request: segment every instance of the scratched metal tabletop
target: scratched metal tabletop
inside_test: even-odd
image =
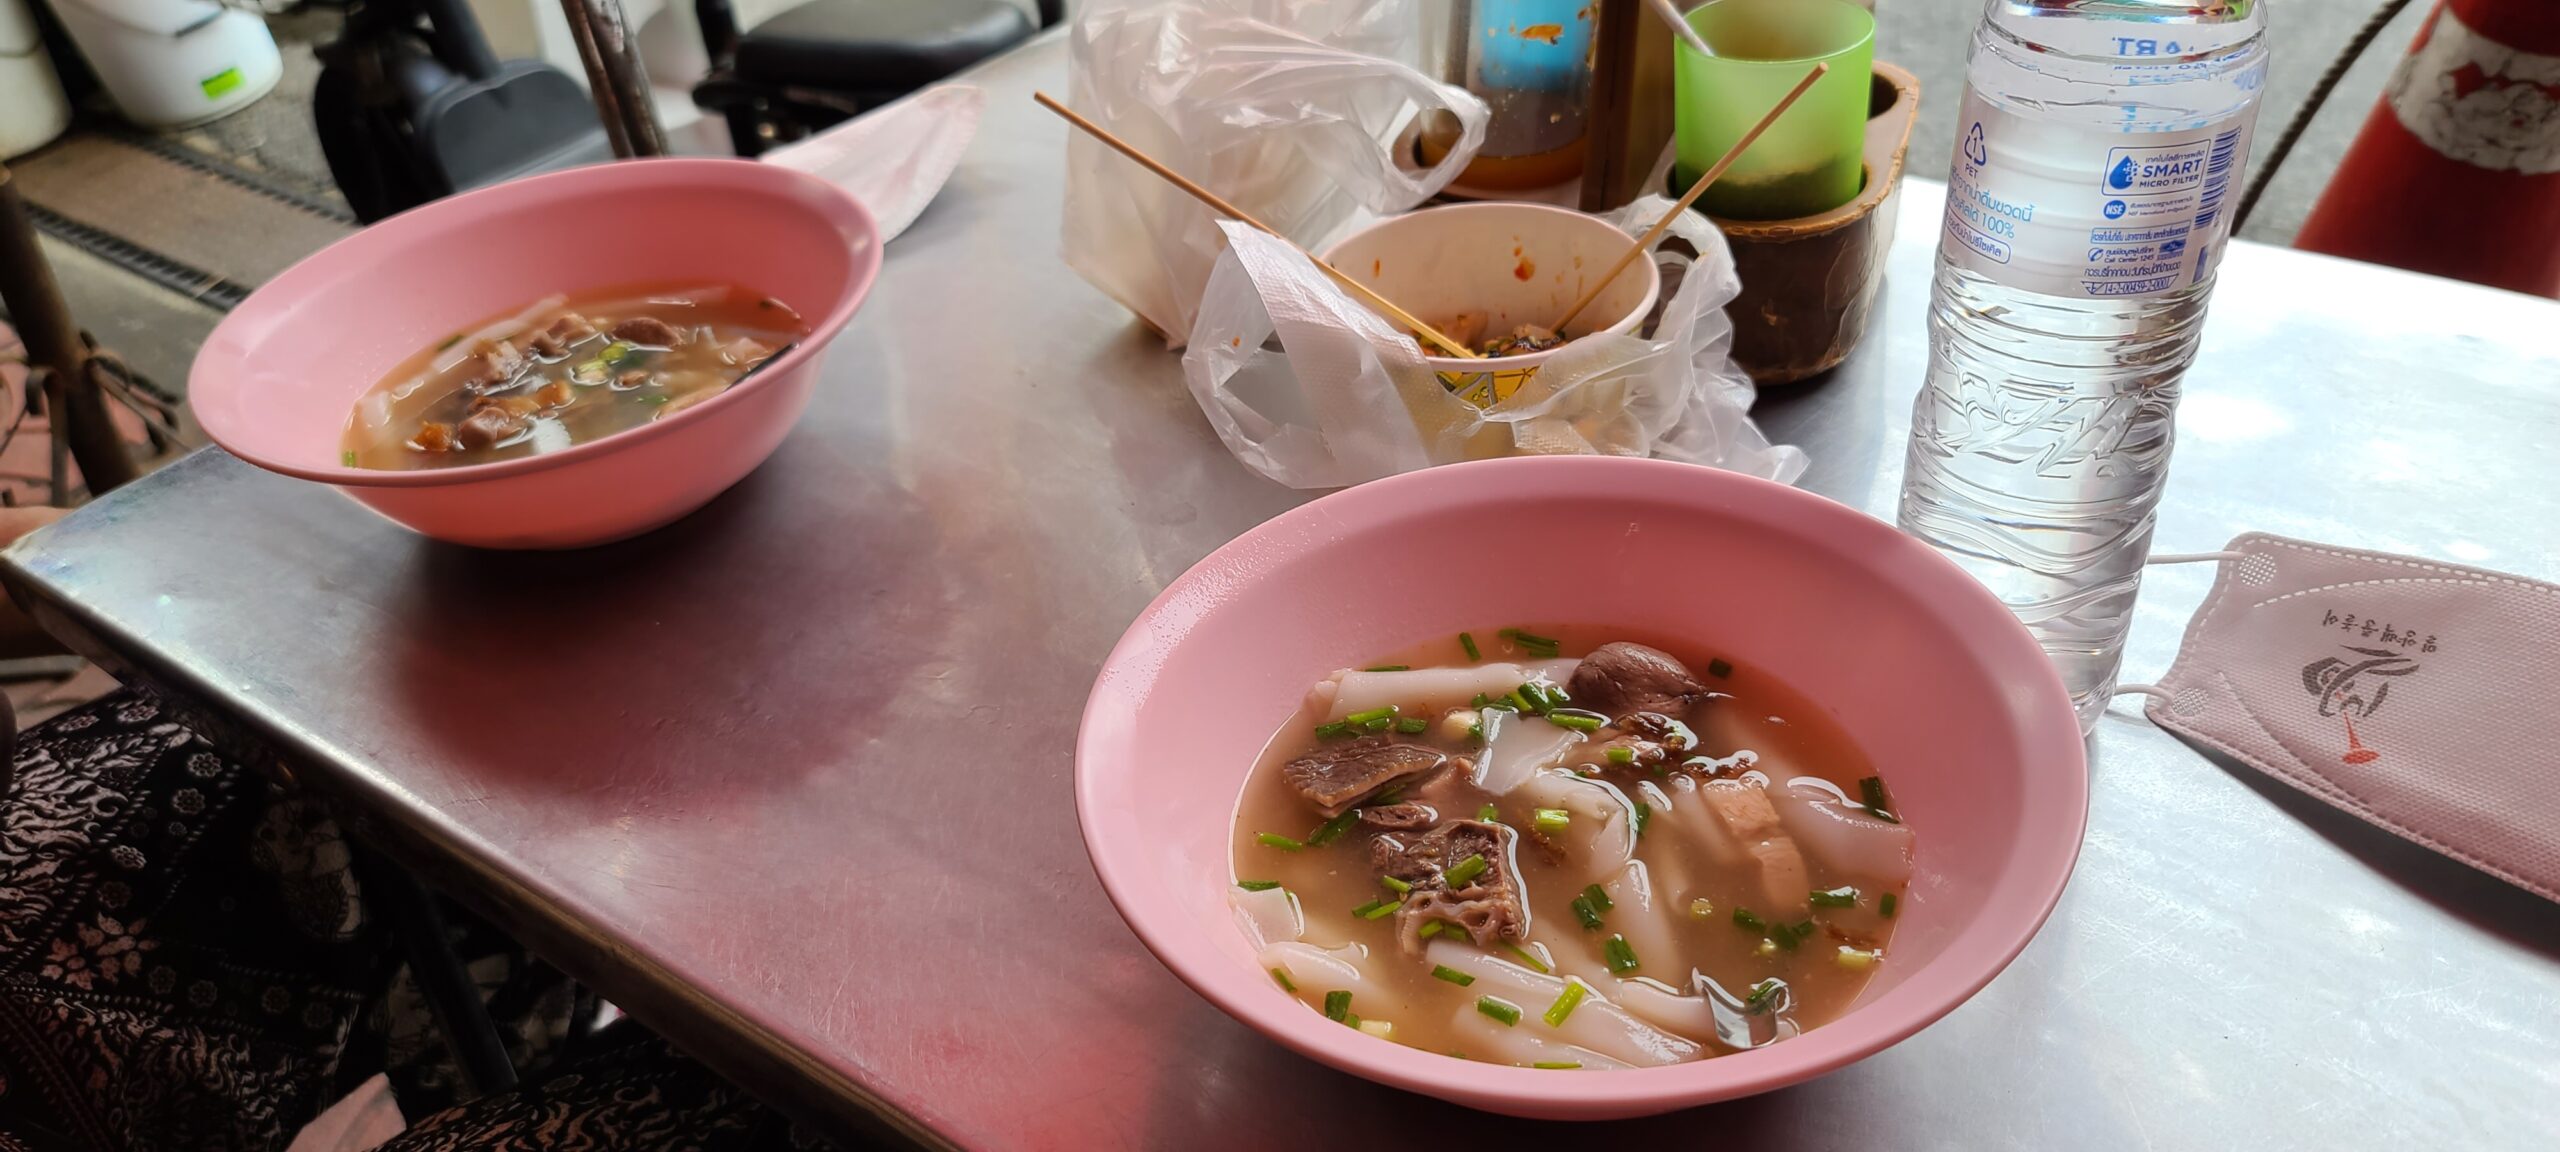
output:
[[[1370,1085],[1283,1052],[1194,996],[1150,959],[1107,905],[1081,850],[1069,791],[1075,722],[1092,674],[1122,628],[1166,582],[1223,541],[1307,496],[1260,481],[1226,456],[1181,385],[1176,358],[1055,259],[1063,128],[1027,96],[1064,78],[1054,37],[977,73],[992,97],[982,132],[943,196],[900,241],[802,424],[765,467],[702,513],[636,542],[563,556],[474,553],[413,538],[334,494],[206,451],[111,496],[7,554],[13,590],[96,655],[264,735],[305,784],[339,795],[394,852],[507,923],[650,1024],[776,1103],[834,1130],[984,1148],[1300,1148],[1488,1136],[1511,1146],[1802,1148],[2544,1147],[2560,1126],[2560,910],[2186,748],[2121,701],[2094,736],[2088,849],[2051,923],[2003,977],[1938,1025],[1875,1058],[1797,1089],[1635,1124],[1570,1128],[1497,1119]],[[2187,399],[2157,548],[2201,552],[2253,528],[2560,579],[2560,304],[2245,244],[2232,251]],[[1761,420],[1814,458],[1806,487],[1890,517],[1926,350],[1923,314],[1942,191],[1907,186],[1885,295],[1865,346],[1830,379],[1765,397]],[[2132,639],[2128,679],[2159,674],[2211,576],[2194,565],[2152,574]]]

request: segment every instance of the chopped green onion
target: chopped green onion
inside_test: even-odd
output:
[[[1479,694],[1475,707],[1480,710],[1491,709],[1514,713],[1523,711],[1521,704],[1510,695],[1494,698],[1489,698]]]
[[[1403,793],[1403,785],[1396,785],[1382,791],[1372,797],[1370,803],[1383,806],[1394,804]]]
[[[1281,883],[1277,881],[1263,880],[1236,881],[1237,887],[1250,891],[1266,891],[1281,888]]]
[[[1391,1039],[1395,1028],[1390,1021],[1364,1020],[1357,1023],[1356,1027],[1363,1033],[1382,1039]]]
[[[1378,899],[1364,904],[1352,910],[1354,915],[1366,920],[1380,919],[1392,913],[1400,905],[1398,900]]]
[[[1795,951],[1802,941],[1810,936],[1814,930],[1813,921],[1805,920],[1792,925],[1784,924],[1773,925],[1770,931],[1770,938],[1787,951]]]
[[[343,466],[354,467],[358,465],[358,454],[353,451],[344,451],[341,455],[341,462]]]
[[[1746,908],[1737,906],[1732,913],[1732,919],[1736,925],[1751,931],[1761,931],[1767,929],[1767,922]]]
[[[1595,883],[1582,890],[1582,896],[1601,912],[1614,911],[1614,903],[1606,891]]]
[[[1402,664],[1395,664],[1370,667],[1364,671],[1376,673],[1408,671],[1411,666]]]
[[[1365,730],[1372,732],[1384,732],[1395,726],[1395,717],[1387,716],[1367,721],[1360,726]]]
[[[1812,905],[1826,907],[1853,907],[1857,905],[1860,893],[1854,886],[1843,886],[1830,890],[1818,890],[1810,892],[1808,898]]]
[[[1604,956],[1611,973],[1622,974],[1635,970],[1641,965],[1638,957],[1622,935],[1613,935],[1604,944]]]
[[[1876,952],[1859,949],[1848,945],[1841,945],[1836,954],[1836,962],[1840,968],[1852,971],[1865,971],[1871,969],[1878,957]]]
[[[1303,842],[1289,837],[1273,833],[1266,832],[1257,834],[1257,841],[1266,846],[1283,851],[1294,852],[1302,850],[1305,846]]]
[[[1705,919],[1713,915],[1714,907],[1711,901],[1705,898],[1696,898],[1690,904],[1689,909],[1690,913],[1694,918]]]
[[[1334,817],[1320,825],[1309,833],[1304,843],[1311,846],[1320,846],[1331,843],[1357,824],[1360,818],[1358,809],[1352,809]]]
[[[1577,895],[1569,903],[1569,908],[1585,930],[1597,929],[1602,923],[1601,913],[1585,895]]]
[[[1754,954],[1763,957],[1773,955],[1778,951],[1778,946],[1773,940],[1763,937],[1754,948]]]
[[[1429,721],[1418,718],[1403,718],[1398,720],[1395,725],[1397,731],[1404,734],[1419,734],[1427,730],[1429,726]]]
[[[1435,978],[1462,987],[1470,985],[1477,979],[1470,974],[1436,964],[1430,974]]]
[[[1901,823],[1894,810],[1890,798],[1880,777],[1870,776],[1859,780],[1859,788],[1863,802],[1872,815],[1892,823]]]
[[[466,333],[458,331],[446,338],[436,346],[435,351],[442,352],[458,344],[464,337]]]
[[[1413,889],[1413,885],[1393,876],[1382,876],[1380,880],[1381,884],[1401,896],[1410,893]]]
[[[1499,818],[1499,811],[1493,803],[1487,803],[1478,810],[1477,819],[1482,822],[1493,822]]]
[[[1729,678],[1733,671],[1733,665],[1722,659],[1718,658],[1710,660],[1708,667],[1709,674],[1717,678]]]
[[[1462,632],[1458,635],[1459,643],[1471,662],[1481,660],[1481,653],[1470,633]]]
[[[1285,991],[1295,993],[1296,987],[1282,967],[1274,967],[1268,970],[1270,974]]]
[[[1444,921],[1433,920],[1426,923],[1417,932],[1418,939],[1427,940],[1441,934],[1446,926]]]
[[[1594,731],[1607,724],[1607,719],[1597,714],[1575,710],[1565,711],[1552,711],[1544,714],[1548,722],[1561,727],[1584,732]]]
[[[1340,737],[1348,734],[1351,726],[1347,722],[1338,721],[1315,726],[1314,733],[1319,739],[1331,739]]]
[[[1485,739],[1484,729],[1481,721],[1469,724],[1468,735],[1471,740],[1480,742]]]
[[[1575,1070],[1583,1067],[1580,1063],[1572,1061],[1548,1062],[1533,1062],[1532,1069],[1549,1070]]]
[[[1634,748],[1624,745],[1609,747],[1606,752],[1606,759],[1613,764],[1625,765],[1632,764],[1635,759]]]
[[[1544,1013],[1543,1018],[1550,1027],[1561,1027],[1585,996],[1585,989],[1579,980],[1568,980],[1564,990]]]
[[[1476,1009],[1482,1014],[1509,1026],[1516,1026],[1521,1014],[1520,1007],[1496,997],[1487,996],[1479,998]]]
[[[1879,910],[1881,917],[1889,919],[1896,915],[1898,900],[1896,893],[1887,892],[1880,897]]]
[[[1633,804],[1635,809],[1634,832],[1639,838],[1644,834],[1649,823],[1652,810],[1647,802],[1638,801]]]
[[[1763,1014],[1770,1009],[1778,993],[1785,988],[1784,982],[1768,977],[1753,987],[1746,998],[1745,1009],[1752,1014]]]
[[[1363,725],[1379,719],[1390,719],[1398,715],[1399,709],[1394,704],[1349,714],[1343,718],[1343,722],[1355,725]]]
[[[1533,823],[1538,832],[1550,834],[1561,833],[1570,825],[1570,812],[1563,809],[1534,808]]]
[[[1529,685],[1523,685],[1505,696],[1502,701],[1512,711],[1534,715],[1544,711],[1539,701],[1529,689]]]
[[[1505,943],[1504,947],[1515,955],[1524,963],[1540,974],[1552,974],[1552,967],[1537,955],[1516,944]]]
[[[1356,1014],[1347,1013],[1341,1023],[1348,1027],[1356,1029],[1364,1029],[1364,1021]]]
[[[1343,1022],[1349,1014],[1349,1008],[1352,998],[1352,993],[1346,989],[1327,992],[1324,1003],[1324,1013],[1328,1018],[1337,1022]]]
[[[1560,641],[1535,635],[1516,628],[1501,629],[1499,634],[1525,647],[1554,649],[1560,647]]]
[[[1471,854],[1444,872],[1444,880],[1448,888],[1454,890],[1464,886],[1488,870],[1489,864],[1481,854]]]

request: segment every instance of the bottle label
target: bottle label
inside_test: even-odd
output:
[[[2090,298],[2152,296],[2190,287],[2210,276],[2228,235],[2253,117],[2243,114],[2219,124],[2172,132],[2092,132],[2087,126],[2038,120],[1997,107],[1967,87],[1950,179],[1941,259],[2013,288],[2057,296]]]

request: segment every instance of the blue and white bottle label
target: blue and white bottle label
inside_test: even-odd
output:
[[[2049,295],[2086,298],[2151,296],[2186,288],[2210,276],[2227,237],[2249,144],[2249,120],[2183,131],[2094,133],[2084,125],[2042,121],[2003,110],[1968,89],[1960,117],[1942,244],[1943,259],[2010,287]]]

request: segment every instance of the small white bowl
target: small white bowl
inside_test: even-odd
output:
[[[1324,254],[1327,261],[1429,324],[1440,324],[1466,311],[1488,314],[1487,335],[1505,334],[1520,324],[1550,325],[1632,246],[1635,238],[1594,216],[1546,204],[1497,201],[1436,206],[1383,220],[1338,242]],[[1452,392],[1483,408],[1510,397],[1557,349],[1542,352],[1471,360],[1426,353],[1424,359]],[[1626,268],[1570,327],[1576,335],[1630,333],[1651,313],[1660,293],[1660,273],[1651,259],[1639,259]]]

